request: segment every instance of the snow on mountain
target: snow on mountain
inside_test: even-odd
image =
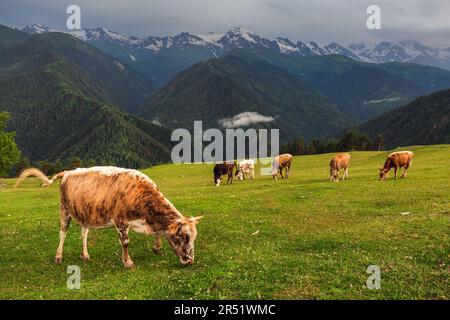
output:
[[[280,53],[287,54],[295,52],[299,52],[301,50],[297,47],[298,46],[289,40],[290,39],[284,38],[279,37],[274,40],[277,45],[278,45],[280,52]]]
[[[184,32],[174,36],[140,38],[132,36],[126,36],[102,27],[65,32],[77,38],[100,48],[107,44],[109,49],[112,45],[126,52],[125,56],[132,62],[143,59],[148,55],[159,55],[162,49],[183,49],[189,47],[194,47],[207,52],[209,56],[219,56],[234,48],[257,49],[267,49],[281,54],[303,56],[336,54],[343,55],[356,60],[375,63],[400,62],[410,62],[450,69],[450,48],[445,46],[437,47],[426,46],[414,41],[404,41],[397,43],[383,41],[375,45],[369,45],[361,43],[350,44],[349,46],[343,46],[335,42],[323,46],[313,41],[305,42],[294,42],[286,38],[279,37],[272,40],[261,37],[252,31],[237,27],[223,33],[212,33],[197,35]],[[40,24],[33,24],[21,29],[27,33],[38,34],[46,32],[55,32],[56,30]]]
[[[21,31],[26,32],[32,34],[40,34],[50,32],[56,32],[57,30],[51,28],[43,25],[41,24],[30,24],[21,29]]]
[[[225,33],[216,33],[210,32],[210,33],[202,35],[197,35],[202,39],[206,42],[214,45],[221,46],[219,43],[219,40],[224,37]]]
[[[324,55],[329,54],[326,50],[315,42],[314,41],[310,41],[306,43],[306,46],[310,49],[314,56],[315,55]]]
[[[360,58],[348,49],[340,45],[335,42],[333,42],[328,45],[324,46],[324,49],[327,50],[328,54],[335,54],[347,56],[347,57],[358,60]]]

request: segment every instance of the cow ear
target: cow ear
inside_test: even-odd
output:
[[[168,227],[168,231],[170,234],[174,234],[178,232],[178,231],[181,226],[182,222],[179,220],[174,221],[176,222],[171,223]]]

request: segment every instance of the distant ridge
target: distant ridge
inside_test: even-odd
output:
[[[148,60],[151,56],[168,54],[168,51],[186,50],[195,48],[203,53],[196,53],[201,56],[216,57],[224,54],[230,50],[238,48],[251,49],[265,48],[280,54],[299,56],[317,56],[336,54],[343,55],[356,60],[375,63],[406,62],[434,66],[450,70],[450,44],[446,47],[430,46],[424,45],[416,41],[404,41],[394,42],[382,41],[377,44],[354,43],[347,46],[333,42],[324,46],[313,41],[293,41],[284,37],[279,37],[272,39],[264,38],[249,30],[237,27],[223,33],[213,33],[197,35],[183,32],[175,36],[156,37],[152,36],[144,37],[126,36],[103,27],[75,31],[70,31],[69,33],[82,40],[101,48],[116,57],[131,63],[143,60]],[[39,24],[25,26],[22,30],[31,33],[55,32],[55,29]]]
[[[383,135],[387,148],[400,146],[450,143],[450,90],[441,91],[425,96],[419,97],[407,105],[386,113],[359,126],[358,129],[366,133],[370,136],[375,137],[379,135]]]

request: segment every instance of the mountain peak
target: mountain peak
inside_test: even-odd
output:
[[[239,27],[235,27],[226,33],[222,39],[221,38],[220,42],[226,42],[231,45],[236,45],[237,47],[241,47],[245,43],[256,44],[259,37],[253,32]]]
[[[243,34],[256,34],[252,31],[241,27],[234,27],[228,32]]]
[[[20,30],[22,31],[31,34],[39,34],[51,32],[56,32],[58,31],[47,26],[40,24],[29,24]]]
[[[155,55],[160,54],[161,49],[196,47],[206,51],[204,57],[217,57],[235,48],[271,50],[279,54],[302,56],[339,54],[360,61],[376,63],[399,62],[409,62],[430,65],[450,70],[450,49],[447,44],[439,47],[425,46],[416,41],[402,41],[397,43],[386,41],[382,41],[377,44],[370,44],[358,43],[345,46],[333,41],[327,45],[322,45],[313,41],[305,42],[294,42],[285,37],[278,37],[274,39],[268,39],[260,36],[250,30],[237,26],[225,32],[213,32],[198,35],[187,32],[183,32],[175,36],[165,36],[157,37],[151,36],[144,38],[123,35],[104,27],[99,27],[65,32],[73,36],[100,47],[112,44],[122,51],[119,58],[124,58],[123,50],[127,51],[125,60],[130,59],[126,62],[134,62],[140,58],[145,59],[148,54]],[[21,30],[33,34],[59,31],[41,24],[29,24]],[[113,48],[106,51],[114,56],[114,52],[109,51]]]

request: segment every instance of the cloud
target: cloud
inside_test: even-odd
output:
[[[263,123],[268,123],[276,120],[272,117],[268,116],[264,116],[256,112],[243,112],[231,118],[225,118],[218,121],[220,125],[221,125],[225,128],[235,128],[248,126],[252,124]]]
[[[377,42],[381,40],[395,41],[400,40],[416,40],[428,44],[449,42],[450,24],[448,17],[450,6],[450,0],[378,0],[374,2],[367,0],[348,0],[344,1],[328,0],[303,1],[297,0],[229,0],[225,1],[197,0],[103,0],[99,1],[85,0],[78,0],[74,2],[80,6],[82,13],[82,27],[92,27],[103,26],[121,33],[135,36],[172,35],[184,32],[203,34],[210,32],[224,32],[235,26],[246,27],[260,35],[269,38],[280,36],[289,38],[294,41],[306,41],[313,40],[323,44],[334,41],[344,44],[359,42]],[[66,10],[68,5],[73,4],[74,0],[1,0],[0,23],[15,26],[23,26],[27,24],[40,23],[63,31],[67,17]],[[381,9],[382,30],[368,30],[366,26],[367,13],[366,9],[369,4],[378,4]]]

